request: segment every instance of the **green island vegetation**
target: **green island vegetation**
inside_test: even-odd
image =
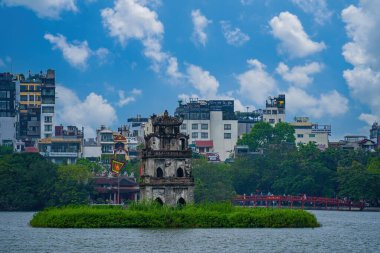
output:
[[[249,155],[235,158],[233,163],[211,163],[203,158],[193,158],[193,175],[195,182],[195,203],[229,201],[237,194],[265,194],[270,192],[276,195],[292,195],[305,194],[309,196],[350,198],[355,201],[362,200],[372,206],[380,206],[380,149],[373,152],[346,150],[329,148],[321,152],[315,145],[311,144],[295,147],[294,142],[294,129],[284,122],[273,127],[267,123],[256,123],[249,134],[238,141],[238,145],[248,145],[252,151],[262,150],[262,155]],[[51,207],[88,204],[97,198],[93,182],[93,172],[103,170],[99,164],[80,158],[76,164],[64,165],[55,165],[39,154],[21,153],[14,153],[11,148],[0,146],[0,211],[36,211]],[[124,168],[130,175],[132,171],[139,181],[139,173],[140,161],[129,161]]]
[[[220,203],[208,203],[173,207],[163,206],[153,203],[133,203],[126,208],[119,206],[70,206],[58,208],[49,208],[37,213],[30,222],[31,226],[36,227],[77,228],[307,228],[320,227],[314,215],[302,210],[254,208],[248,208],[236,207],[226,201]]]

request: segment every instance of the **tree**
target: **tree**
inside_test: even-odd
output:
[[[260,148],[269,147],[274,145],[278,146],[282,144],[287,144],[294,145],[295,140],[294,133],[294,128],[287,123],[277,123],[273,128],[271,124],[265,122],[259,122],[254,125],[249,133],[244,134],[242,138],[238,140],[238,145],[248,145],[251,150],[255,151]]]
[[[217,201],[230,200],[235,194],[234,190],[232,186],[232,182],[231,177],[229,171],[229,165],[223,164],[222,163],[216,164],[209,163],[204,159],[199,159],[194,162],[193,169],[193,174],[195,181],[195,202],[212,202]]]
[[[52,199],[50,201],[50,205],[58,206],[72,204],[85,204],[89,202],[89,196],[94,192],[94,186],[92,180],[92,175],[91,171],[87,166],[80,164],[72,164],[68,165],[60,165],[57,170],[57,179],[54,185],[54,191],[52,195]]]
[[[0,157],[0,210],[39,210],[46,207],[54,188],[54,183],[56,176],[56,166],[38,154],[31,154],[26,153],[22,154],[11,154]]]

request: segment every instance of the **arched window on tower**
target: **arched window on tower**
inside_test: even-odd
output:
[[[182,206],[186,205],[186,200],[185,202],[184,197],[183,199],[182,197],[178,199],[177,204],[178,206]]]
[[[180,166],[177,170],[177,177],[183,177],[184,176],[184,172],[182,168]]]
[[[159,166],[156,171],[156,176],[159,178],[163,177],[163,171]]]

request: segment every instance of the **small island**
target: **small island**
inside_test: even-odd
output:
[[[315,216],[308,212],[301,210],[256,208],[246,208],[235,206],[229,203],[198,204],[174,207],[164,206],[154,203],[133,203],[126,208],[122,206],[73,206],[49,208],[35,214],[30,223],[33,227],[68,228],[314,228],[320,226]]]

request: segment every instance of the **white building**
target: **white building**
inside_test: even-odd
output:
[[[189,135],[189,142],[195,149],[201,153],[208,155],[208,153],[217,153],[222,162],[232,154],[238,138],[238,123],[234,111],[234,100],[202,100],[192,99],[189,103],[183,104],[180,102],[179,107],[176,108],[175,115],[180,117],[183,119],[183,123],[180,127],[181,132]]]
[[[331,133],[331,125],[317,125],[319,124],[309,122],[309,117],[295,117],[293,122],[289,124],[294,127],[295,131],[296,144],[306,144],[310,142],[314,142],[319,149],[323,150],[327,148],[329,143],[328,138]]]
[[[285,110],[285,94],[281,94],[277,97],[269,97],[267,101],[266,102],[266,108],[262,111],[263,113],[263,121],[272,124],[273,126],[278,123],[281,122],[285,122],[285,115],[286,117]]]

